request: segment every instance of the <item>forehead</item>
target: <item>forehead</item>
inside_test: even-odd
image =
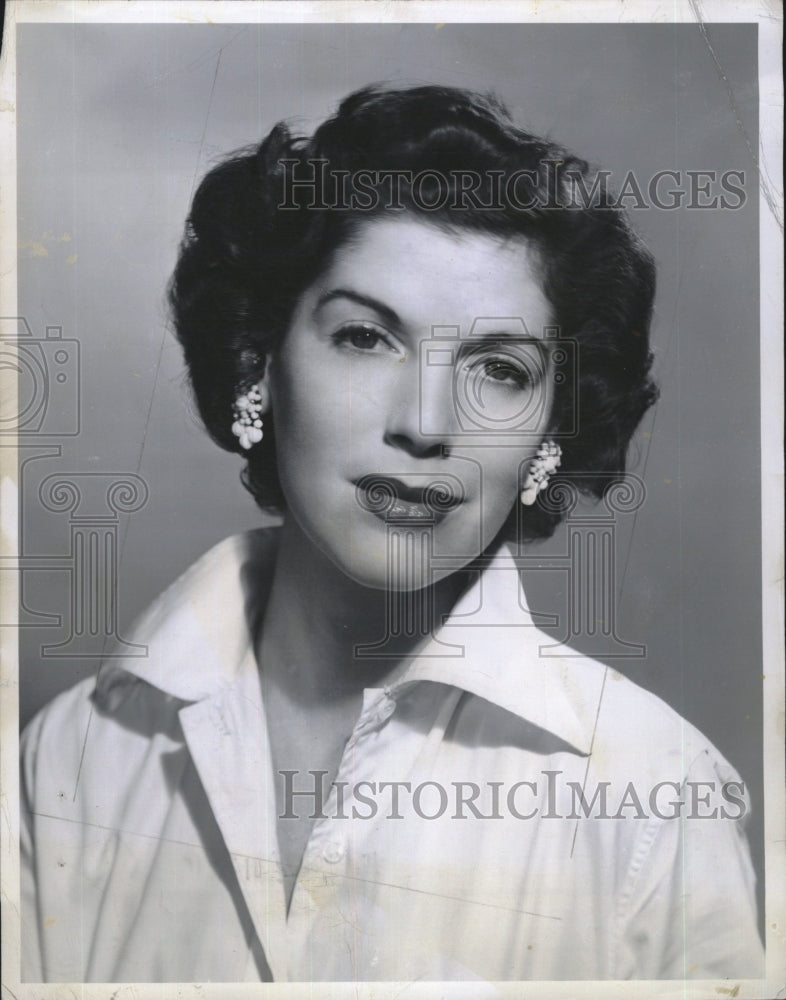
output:
[[[346,287],[378,300],[391,308],[404,322],[413,326],[459,325],[463,334],[478,320],[484,321],[496,318],[521,318],[532,335],[539,335],[541,327],[549,323],[550,307],[540,283],[537,252],[522,238],[505,238],[473,232],[445,230],[407,215],[370,219],[360,223],[349,240],[336,252],[330,267],[319,282],[320,292]]]

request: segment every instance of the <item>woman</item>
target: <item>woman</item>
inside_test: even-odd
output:
[[[653,263],[587,164],[515,127],[499,103],[460,90],[424,88],[357,91],[307,140],[278,125],[257,149],[233,158],[208,174],[195,197],[171,288],[174,319],[202,417],[214,440],[246,457],[245,482],[261,507],[283,511],[282,527],[229,538],[206,555],[152,605],[132,639],[149,647],[146,660],[116,660],[44,709],[26,731],[23,786],[28,819],[23,840],[26,978],[62,981],[702,978],[759,975],[761,958],[752,900],[752,874],[742,823],[748,806],[741,781],[712,745],[666,705],[605,666],[567,650],[544,658],[507,542],[548,537],[569,506],[572,486],[598,496],[622,476],[630,436],[654,397],[648,336],[654,286]]]

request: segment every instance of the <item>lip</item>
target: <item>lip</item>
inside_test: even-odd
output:
[[[464,502],[463,492],[454,477],[435,476],[429,480],[422,476],[423,485],[413,485],[393,476],[383,475],[368,475],[355,480],[356,498],[361,507],[386,523],[415,522],[423,524],[438,524]]]

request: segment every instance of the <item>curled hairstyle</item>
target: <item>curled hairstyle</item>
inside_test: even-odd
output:
[[[199,411],[210,436],[225,450],[242,451],[231,430],[233,399],[262,376],[266,359],[285,336],[297,301],[362,222],[384,212],[406,212],[448,231],[521,238],[536,251],[540,280],[561,336],[576,344],[574,376],[555,386],[551,426],[563,449],[560,479],[597,498],[624,474],[627,448],[638,422],[657,396],[650,373],[649,328],[655,284],[653,260],[606,192],[605,175],[560,147],[519,129],[497,99],[454,88],[426,86],[399,90],[371,86],[349,95],[311,137],[293,135],[285,123],[278,123],[258,147],[238,153],[208,172],[195,194],[169,293],[176,333],[183,349]],[[249,451],[243,481],[263,510],[285,507],[276,467],[275,432],[271,415],[266,416],[264,439]],[[521,511],[523,531],[528,538],[548,537],[564,514],[558,503],[538,504]],[[341,179],[362,174],[367,197],[363,205],[348,205],[337,195]],[[520,505],[515,504],[507,531],[515,533]],[[389,176],[399,175],[393,204]],[[466,191],[466,176],[475,177],[471,192]]]

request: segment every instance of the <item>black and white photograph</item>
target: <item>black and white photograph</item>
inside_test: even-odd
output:
[[[0,341],[3,988],[8,997],[630,997],[786,997],[786,811],[784,807],[782,7],[770,2],[601,3],[81,2],[16,0],[6,8],[0,72],[3,146]]]

